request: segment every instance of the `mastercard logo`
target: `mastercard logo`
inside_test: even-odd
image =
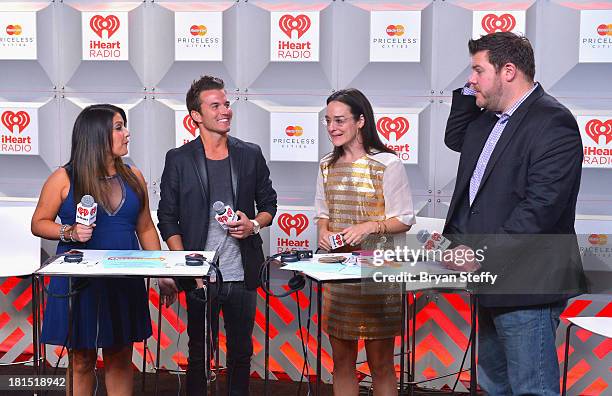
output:
[[[589,243],[592,245],[597,245],[601,246],[602,245],[606,245],[608,241],[608,236],[605,234],[591,234],[588,238]]]
[[[601,36],[612,36],[612,24],[602,24],[597,27],[597,33]]]
[[[387,26],[386,31],[386,33],[390,36],[401,36],[405,33],[405,29],[403,25],[391,25]]]
[[[203,36],[207,34],[207,27],[204,25],[192,25],[190,29],[190,31],[191,35],[196,36]]]
[[[300,126],[288,126],[285,131],[286,135],[289,136],[294,137],[292,136],[298,137],[302,135],[303,133],[303,128]]]
[[[6,33],[9,35],[20,35],[22,32],[22,27],[19,25],[8,25],[6,28]]]

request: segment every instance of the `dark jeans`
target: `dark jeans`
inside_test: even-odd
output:
[[[479,307],[478,354],[478,382],[485,392],[490,396],[523,395],[554,396],[559,394],[560,373],[555,344],[556,330],[559,324],[559,318],[567,303],[563,301],[555,304],[518,308],[493,308]]]
[[[242,282],[224,282],[221,291],[217,292],[216,284],[211,285],[210,296],[212,300],[212,323],[214,340],[218,337],[217,331],[220,309],[223,313],[226,338],[227,352],[226,358],[227,366],[228,395],[235,396],[249,395],[250,362],[253,351],[252,334],[256,309],[256,290],[247,290]],[[205,395],[207,391],[207,385],[205,379],[205,360],[203,354],[204,313],[206,308],[203,289],[197,289],[187,293],[188,324],[187,329],[189,338],[188,347],[189,351],[186,388],[188,396]]]

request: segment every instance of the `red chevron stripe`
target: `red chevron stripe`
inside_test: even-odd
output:
[[[265,315],[258,308],[256,311],[255,319],[257,326],[262,330],[260,331],[265,332]],[[269,335],[270,339],[274,339],[278,334],[279,333],[275,326],[270,321],[269,328]]]
[[[564,341],[557,349],[557,355],[559,363],[560,364],[564,362],[565,345]],[[569,349],[568,352],[568,357],[572,357],[571,356],[574,351],[574,349],[570,343]]]
[[[28,287],[13,301],[13,305],[17,311],[21,311],[25,306],[29,304],[32,299],[32,289]]]
[[[608,303],[604,309],[603,309],[596,315],[594,316],[601,317],[612,317],[612,302],[610,303]]]
[[[328,352],[322,347],[321,353],[321,357],[322,365],[327,371],[331,373],[333,366],[333,362],[332,358]],[[312,356],[316,357],[317,349],[317,344],[316,337],[311,336],[308,342],[307,347],[310,352]]]
[[[13,332],[6,337],[0,344],[0,352],[7,352],[17,343],[25,336],[25,334],[20,328],[16,328]]]
[[[303,357],[302,353],[298,353],[287,341],[280,348],[280,350],[287,359],[294,367],[300,373],[303,365]],[[309,369],[312,373],[313,368],[309,365]]]
[[[586,374],[587,374],[591,367],[586,361],[587,360],[582,359],[572,367],[568,371],[568,376],[567,389],[570,390],[576,382],[577,382]]]
[[[162,307],[162,316],[174,329],[178,333],[182,333],[186,330],[186,326],[184,322],[179,318],[174,309]],[[149,295],[149,300],[156,308],[159,306],[159,302],[160,296],[156,290],[151,289]]]
[[[417,344],[415,357],[417,362],[421,360],[427,353],[432,352],[442,363],[445,367],[449,367],[455,360],[455,358],[448,351],[443,344],[439,342],[437,338],[433,334],[429,334],[422,339],[420,343]]]
[[[471,319],[470,318],[470,308],[468,303],[466,302],[461,294],[456,294],[446,293],[442,295],[454,308],[461,316],[467,324],[470,324]]]
[[[429,379],[438,376],[438,372],[432,367],[430,366],[426,368],[420,373],[427,379]]]
[[[577,316],[592,303],[592,301],[586,300],[574,300],[565,310],[561,315],[561,318],[573,317]]]
[[[609,386],[609,384],[605,382],[602,378],[598,378],[581,392],[578,393],[579,395],[584,396],[597,396],[607,394],[611,393],[603,393]]]
[[[2,312],[0,315],[0,331],[9,321],[10,323],[11,318],[6,312]]]
[[[188,362],[187,358],[182,352],[178,351],[172,357],[172,359],[179,367],[184,368],[186,367]]]
[[[295,318],[292,312],[287,308],[279,298],[270,297],[270,306],[271,310],[275,312],[281,319],[288,326]],[[262,290],[258,288],[258,292],[261,297],[265,299],[265,296]]]
[[[161,340],[159,341],[162,349],[166,349],[172,342],[169,337],[165,335],[163,331],[161,333]],[[157,341],[158,326],[157,325],[153,320],[151,320],[151,324],[153,333],[153,339]]]
[[[307,297],[302,291],[298,291],[297,293],[299,296],[299,305],[301,310],[305,310],[307,309],[309,305],[309,301]],[[296,293],[291,293],[290,297],[293,301],[297,301],[297,298]],[[289,288],[286,284],[283,288],[288,292]]]
[[[0,286],[0,290],[3,294],[7,295],[15,286],[21,282],[21,279],[20,279],[16,277],[8,277]]]
[[[609,353],[612,351],[612,339],[608,338],[607,338],[596,347],[593,349],[593,353],[601,360],[602,359]]]
[[[417,329],[430,319],[433,319],[436,323],[455,343],[459,348],[463,348],[467,345],[468,339],[463,333],[440,309],[433,301],[424,307],[422,311],[417,314]],[[423,317],[419,325],[419,316]]]

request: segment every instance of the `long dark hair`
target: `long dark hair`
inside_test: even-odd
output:
[[[70,160],[64,167],[71,173],[74,192],[75,202],[80,202],[82,196],[88,194],[93,196],[96,202],[101,202],[106,208],[110,208],[107,201],[107,184],[102,182],[104,178],[109,176],[106,166],[106,160],[112,149],[113,118],[118,112],[122,117],[127,127],[127,118],[124,110],[116,106],[108,104],[95,104],[87,107],[81,111],[76,120],[73,128]],[[145,193],[144,189],[135,175],[123,162],[122,157],[115,157],[114,163],[117,174],[122,177],[137,194],[140,200],[140,207],[144,208],[145,198]]]
[[[358,120],[362,114],[364,118],[364,125],[360,131],[362,139],[362,143],[365,150],[369,155],[375,152],[386,152],[395,154],[395,152],[384,145],[380,139],[376,130],[376,125],[373,110],[370,102],[362,92],[354,88],[348,88],[335,92],[327,98],[326,104],[328,105],[334,101],[341,102],[349,107],[354,120]],[[332,165],[344,154],[344,150],[342,146],[334,147],[329,164]]]

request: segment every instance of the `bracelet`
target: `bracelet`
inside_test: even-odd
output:
[[[382,234],[386,234],[387,232],[387,227],[384,221],[384,220],[379,222],[382,228]]]
[[[380,235],[381,233],[381,225],[380,223],[382,222],[378,221],[376,222],[377,224],[377,230],[376,234]]]
[[[66,240],[65,233],[68,228],[70,226],[66,224],[63,224],[60,226],[59,235],[60,241],[65,243],[69,243],[71,241],[67,239]]]
[[[71,242],[76,242],[78,241],[74,239],[74,233],[73,235],[74,227],[71,227],[69,233],[69,235],[68,236]]]

